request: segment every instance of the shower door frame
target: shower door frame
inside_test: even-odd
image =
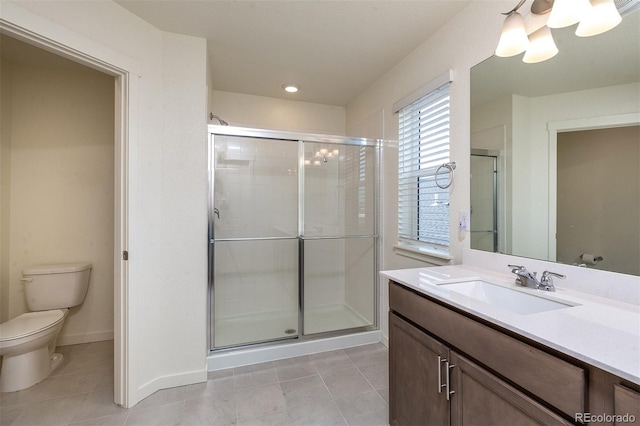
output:
[[[500,252],[499,241],[498,205],[499,191],[499,183],[498,178],[499,168],[500,152],[481,149],[471,149],[470,157],[477,157],[488,158],[492,159],[493,172],[492,193],[492,208],[493,212],[492,225],[492,229],[489,231],[492,233],[493,247],[493,252]],[[471,229],[471,232],[490,232],[488,231],[480,230],[480,231]],[[473,211],[471,213],[473,216]]]
[[[374,139],[307,133],[217,125],[208,125],[208,216],[208,305],[207,344],[210,353],[296,341],[313,340],[374,330],[378,330],[380,325],[379,274],[379,261],[381,257],[379,239],[380,183],[379,178],[381,141]],[[215,241],[214,228],[215,206],[215,157],[214,144],[216,136],[243,137],[287,141],[298,143],[298,263],[298,331],[296,335],[280,337],[257,342],[243,343],[215,348],[215,292],[214,267]],[[374,149],[373,186],[373,234],[367,235],[304,237],[304,147],[304,143],[316,143],[368,147]],[[304,241],[346,238],[373,238],[373,277],[373,323],[369,325],[316,333],[309,335],[304,335]],[[252,238],[252,240],[281,239],[279,236],[272,238]],[[223,239],[218,241],[234,241],[237,239]],[[236,240],[247,240],[245,237]]]

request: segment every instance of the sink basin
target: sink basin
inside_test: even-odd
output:
[[[566,308],[574,306],[570,304],[544,298],[533,294],[529,294],[522,291],[501,286],[480,280],[472,280],[468,281],[451,283],[444,283],[440,285],[450,290],[478,300],[501,309],[524,315]]]

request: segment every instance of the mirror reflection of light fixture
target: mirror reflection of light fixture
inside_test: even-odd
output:
[[[328,162],[330,158],[337,158],[339,154],[339,150],[335,149],[331,151],[326,148],[322,148],[315,152],[314,157],[322,160],[314,160],[313,165],[315,166],[320,165]],[[305,160],[305,165],[310,165],[312,161],[308,160]]]
[[[534,63],[546,60],[556,55],[558,51],[549,28],[561,28],[579,23],[576,32],[576,36],[585,37],[600,34],[618,25],[622,19],[613,0],[534,0],[531,9],[532,14],[539,15],[549,14],[546,25],[534,31],[527,36],[523,18],[518,11],[527,0],[522,0],[509,12],[503,13],[506,17],[495,54],[501,57],[513,56],[526,51],[522,61],[526,63]]]

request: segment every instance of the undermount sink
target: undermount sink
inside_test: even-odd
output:
[[[548,299],[516,289],[512,289],[480,280],[471,280],[461,282],[445,283],[439,285],[453,291],[475,299],[495,307],[523,315],[549,311],[571,307],[575,305]]]

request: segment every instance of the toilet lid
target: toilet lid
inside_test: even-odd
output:
[[[63,310],[52,310],[48,311],[32,312],[23,314],[0,325],[0,340],[4,341],[16,339],[24,337],[50,327],[63,320],[64,314]]]

